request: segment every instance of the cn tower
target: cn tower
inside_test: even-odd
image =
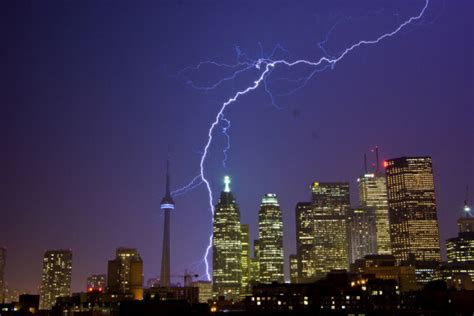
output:
[[[170,182],[169,167],[170,163],[168,158],[167,162],[166,181],[166,192],[161,202],[160,208],[164,211],[165,216],[164,223],[163,237],[162,258],[161,264],[160,285],[162,287],[170,287],[170,211],[175,208],[173,199],[172,199],[170,191]]]

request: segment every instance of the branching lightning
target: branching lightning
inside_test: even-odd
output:
[[[230,136],[228,133],[229,128],[230,130],[231,124],[230,120],[227,119],[222,116],[221,120],[227,124],[222,128],[222,132],[225,136],[226,138],[227,144],[223,151],[224,157],[222,164],[223,162],[223,166],[226,170],[227,168],[227,164],[228,156],[227,152],[230,148]]]
[[[224,113],[228,106],[235,102],[241,97],[261,86],[270,97],[272,104],[278,108],[275,102],[273,93],[269,89],[267,81],[273,71],[277,67],[285,67],[290,68],[298,65],[311,67],[312,69],[307,76],[295,79],[280,78],[276,80],[284,80],[291,81],[297,84],[296,88],[277,95],[280,96],[288,95],[299,89],[303,88],[316,74],[332,68],[348,54],[354,50],[362,46],[376,44],[383,40],[394,36],[407,26],[413,22],[421,19],[425,12],[429,4],[429,0],[425,0],[425,4],[418,14],[410,17],[402,23],[391,32],[385,33],[374,39],[370,40],[361,40],[346,48],[338,54],[334,54],[328,55],[323,45],[327,40],[327,38],[318,44],[326,55],[314,61],[303,59],[299,59],[291,61],[284,59],[273,60],[276,51],[280,50],[286,53],[289,52],[278,44],[269,56],[264,57],[262,48],[262,57],[256,60],[251,60],[246,57],[246,61],[241,61],[241,57],[245,56],[237,45],[235,48],[237,55],[237,62],[234,64],[226,64],[213,61],[204,61],[195,66],[185,68],[177,75],[184,78],[187,85],[195,89],[202,90],[212,90],[246,72],[251,70],[259,73],[255,80],[247,87],[239,91],[222,103],[207,133],[207,140],[200,161],[200,174],[193,178],[191,182],[184,187],[173,192],[174,197],[183,194],[204,183],[208,192],[209,206],[212,216],[214,213],[214,207],[213,194],[210,183],[205,174],[205,163],[213,138],[214,131],[221,121],[226,123],[222,131],[227,138],[227,146],[224,150],[224,159],[223,164],[226,168],[227,152],[230,147],[230,140],[228,130],[230,127],[230,121],[224,117]],[[210,65],[234,70],[232,74],[221,79],[210,85],[197,85],[186,76],[186,72],[195,71],[206,65]],[[208,258],[212,244],[212,234],[209,239],[209,243],[206,249],[203,260],[205,264],[207,280],[211,279],[209,269]]]
[[[187,185],[183,187],[171,192],[172,197],[177,197],[181,195],[183,195],[192,190],[196,188],[200,185],[202,184],[201,175],[200,173],[199,175],[195,176]]]

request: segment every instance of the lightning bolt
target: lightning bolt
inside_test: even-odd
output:
[[[200,185],[202,184],[201,175],[202,174],[199,174],[196,176],[186,185],[185,186],[171,192],[172,197],[177,197],[181,195],[183,195],[192,190],[196,188]]]
[[[369,40],[361,40],[346,48],[337,55],[329,57],[324,56],[314,61],[303,59],[291,61],[284,59],[272,60],[277,49],[287,52],[282,46],[278,45],[268,57],[262,57],[256,60],[252,60],[240,61],[240,57],[244,55],[238,46],[236,46],[237,58],[237,63],[233,64],[225,64],[212,61],[204,61],[193,67],[188,67],[178,74],[186,79],[186,84],[195,89],[208,91],[216,88],[226,82],[235,79],[238,75],[250,70],[258,70],[260,75],[248,86],[244,89],[239,91],[222,103],[219,110],[209,128],[207,135],[208,137],[200,161],[200,174],[193,179],[187,186],[175,191],[179,195],[203,183],[205,184],[208,193],[209,207],[213,216],[215,211],[214,207],[213,194],[209,181],[205,175],[205,163],[213,138],[214,130],[222,120],[228,124],[223,128],[223,132],[227,137],[228,142],[227,146],[224,150],[224,167],[227,159],[227,151],[230,147],[229,136],[226,131],[230,128],[230,121],[224,117],[224,113],[227,108],[241,97],[254,90],[262,86],[271,99],[272,104],[276,106],[273,95],[267,85],[267,80],[276,67],[285,67],[289,68],[300,65],[312,67],[314,69],[306,76],[292,81],[299,83],[297,88],[283,94],[279,94],[279,96],[288,95],[299,89],[303,88],[312,77],[316,74],[324,71],[329,68],[332,68],[348,54],[362,46],[376,44],[386,39],[394,36],[407,26],[413,22],[421,19],[429,5],[429,0],[425,0],[425,4],[417,15],[411,16],[392,31],[381,35],[375,39]],[[196,85],[184,75],[187,71],[194,70],[198,70],[205,65],[209,65],[226,68],[234,70],[232,74],[221,79],[209,86],[202,86]],[[207,280],[211,279],[209,268],[208,258],[212,244],[212,233],[203,258],[205,265]],[[322,45],[327,41],[327,39],[318,45],[326,53]],[[284,78],[280,80],[289,80]]]
[[[227,152],[230,148],[230,136],[228,133],[229,128],[230,130],[231,124],[230,120],[227,119],[222,116],[221,120],[225,122],[226,124],[227,125],[222,128],[222,133],[224,134],[226,138],[227,144],[223,151],[224,157],[222,164],[223,162],[223,166],[226,170],[227,168],[227,164],[228,156]]]

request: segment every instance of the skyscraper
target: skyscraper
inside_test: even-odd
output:
[[[458,221],[458,224],[459,232],[474,232],[474,218],[471,213],[471,208],[468,204],[466,199],[463,209],[465,216],[460,218]]]
[[[241,233],[240,212],[230,188],[230,179],[227,175],[224,179],[225,189],[221,192],[219,200],[215,208],[213,226],[212,248],[213,252],[213,289],[214,295],[220,296],[224,296],[229,299],[238,299],[240,294],[242,274],[241,257],[242,250]]]
[[[143,262],[136,248],[123,248],[121,247],[116,249],[116,259],[108,261],[108,274],[107,289],[109,293],[116,294],[128,294],[132,295],[134,299],[139,300],[143,299]]]
[[[6,248],[0,247],[0,304],[2,304],[4,302],[5,298],[5,280],[4,280],[6,261]]]
[[[388,198],[392,252],[398,262],[414,257],[417,261],[440,261],[440,252],[438,226],[434,185],[432,162],[431,157],[403,157],[388,160],[384,164],[386,168]]]
[[[87,283],[86,287],[88,292],[97,291],[101,292],[105,290],[107,285],[107,278],[105,274],[101,274],[97,275],[93,275],[87,278]]]
[[[459,232],[457,237],[452,238],[448,239],[446,243],[448,263],[469,263],[474,266],[474,232],[470,231],[464,232]]]
[[[376,214],[374,208],[366,207],[358,207],[360,208],[350,209],[348,216],[348,225],[349,233],[348,231],[349,243],[349,255],[350,263],[354,263],[357,259],[361,259],[367,255],[372,255],[377,254],[376,224]]]
[[[469,275],[470,281],[474,280],[474,219],[470,212],[470,208],[465,201],[464,211],[465,215],[458,220],[458,224],[459,232],[457,237],[451,238],[446,241],[447,257],[448,263],[444,268],[444,276],[448,283],[460,283],[458,282],[452,282],[461,275]]]
[[[284,265],[283,242],[283,226],[282,215],[276,194],[270,193],[266,193],[262,199],[259,214],[259,246],[260,282],[267,283],[277,282],[282,283],[284,282]]]
[[[313,259],[315,266],[316,274],[316,278],[320,278],[325,277],[327,273],[334,269],[348,269],[349,265],[347,227],[347,217],[350,206],[349,183],[324,183],[314,182],[312,186],[313,203],[314,235],[314,246]]]
[[[242,294],[246,294],[250,290],[249,287],[251,273],[250,250],[250,233],[248,224],[241,224],[241,241],[242,249],[241,256],[242,278]]]
[[[57,297],[70,296],[72,262],[72,250],[50,250],[45,252],[43,260],[42,281],[40,291],[40,301],[39,310],[50,310],[55,303]]]
[[[465,216],[458,219],[458,226],[459,230],[458,237],[448,239],[446,244],[447,252],[448,263],[467,263],[474,267],[474,217],[471,216],[470,212],[470,208],[466,203],[464,207]]]
[[[316,277],[316,272],[314,264],[314,216],[312,204],[309,202],[298,202],[295,209],[296,225],[297,253],[297,282],[307,282],[314,281]]]
[[[257,239],[253,241],[253,256],[250,260],[250,283],[253,284],[258,284],[260,281],[260,275],[259,254],[259,240]]]
[[[386,180],[385,174],[378,172],[372,173],[366,173],[361,177],[357,179],[358,184],[359,198],[360,206],[373,208],[375,209],[376,223],[376,231],[377,253],[380,254],[391,254],[390,232],[387,191]]]
[[[293,255],[295,254],[289,256],[290,275],[290,283],[298,283],[298,259],[297,255]]]
[[[169,160],[167,160],[166,185],[166,190],[165,195],[161,202],[161,209],[164,210],[164,223],[163,236],[162,259],[161,264],[160,285],[163,287],[170,287],[170,212],[175,208],[174,202],[171,196],[170,189]]]

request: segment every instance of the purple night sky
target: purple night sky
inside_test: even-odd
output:
[[[420,11],[425,0],[373,0],[303,1],[189,1],[85,1],[10,1],[2,2],[0,94],[1,113],[0,162],[1,191],[0,245],[8,248],[6,278],[10,287],[36,292],[41,279],[42,257],[46,249],[70,248],[73,252],[72,291],[84,290],[87,275],[107,272],[107,260],[112,259],[118,246],[137,247],[144,261],[145,280],[159,275],[163,218],[158,205],[164,193],[167,146],[171,144],[173,190],[187,183],[199,172],[200,154],[207,140],[208,129],[222,102],[256,78],[246,75],[211,92],[191,89],[184,78],[175,75],[182,69],[207,59],[230,64],[236,62],[236,46],[255,60],[281,43],[290,53],[279,55],[290,60],[304,58],[315,60],[324,54],[318,46],[335,24],[325,45],[331,55],[362,39],[372,39],[395,28],[402,21]],[[252,239],[256,238],[259,203],[263,193],[276,192],[284,214],[285,258],[295,252],[294,204],[310,199],[309,184],[314,181],[351,181],[351,204],[357,204],[356,178],[363,172],[363,154],[378,144],[383,159],[411,155],[429,155],[433,157],[442,248],[446,239],[456,234],[467,184],[474,203],[473,139],[474,95],[474,47],[473,2],[468,0],[432,0],[423,20],[377,45],[360,47],[333,68],[312,78],[302,90],[276,100],[281,109],[276,109],[262,87],[244,96],[230,107],[225,116],[232,121],[228,168],[221,166],[227,139],[216,129],[205,171],[217,199],[224,173],[233,177],[232,189],[240,206],[242,223],[250,223]],[[186,269],[204,276],[204,266],[200,263],[211,232],[211,217],[204,185],[175,199],[176,207],[171,220],[171,274],[182,275]],[[204,67],[190,76],[196,83],[207,84],[225,74],[215,68]],[[299,75],[292,70],[279,69],[279,77]],[[275,83],[274,92],[285,91],[285,83]]]

